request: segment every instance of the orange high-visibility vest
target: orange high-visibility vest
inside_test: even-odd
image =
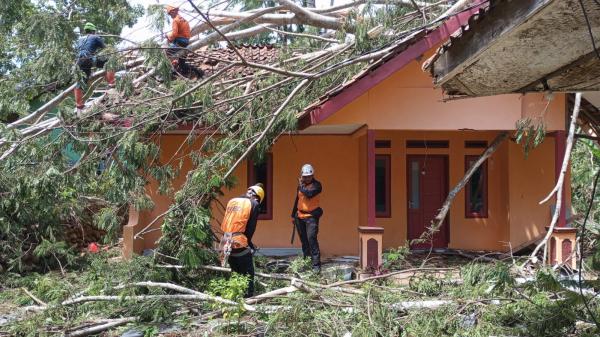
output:
[[[297,217],[300,219],[305,219],[311,217],[310,211],[311,212],[320,207],[320,194],[317,195],[311,198],[306,197],[299,189],[298,191]],[[306,187],[311,188],[313,184],[312,183]]]
[[[246,226],[251,214],[252,205],[250,199],[246,198],[233,198],[228,202],[223,220],[221,226],[221,230],[225,233],[232,233],[233,248],[243,248],[248,246],[248,240],[244,233],[246,229]]]

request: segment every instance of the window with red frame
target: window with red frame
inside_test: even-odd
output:
[[[391,192],[390,194],[391,186],[391,155],[376,155],[375,164],[375,187],[376,217],[385,218],[391,217]]]
[[[267,154],[262,162],[258,162],[248,161],[248,185],[250,186],[261,182],[264,185],[265,197],[261,204],[259,219],[262,220],[271,220],[273,216],[272,195],[272,183],[273,171],[272,154]]]
[[[487,161],[485,161],[474,173],[465,187],[465,216],[468,218],[487,218],[488,214],[488,178]],[[479,156],[471,155],[465,157],[465,172],[478,160]]]

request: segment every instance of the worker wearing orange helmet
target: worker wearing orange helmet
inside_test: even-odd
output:
[[[191,31],[189,23],[179,14],[179,8],[168,4],[165,8],[169,16],[173,19],[172,26],[172,31],[167,34],[167,38],[170,43],[180,47],[187,47],[189,44],[189,40],[191,36]]]
[[[168,4],[165,8],[169,16],[173,19],[172,26],[172,31],[166,35],[166,37],[169,43],[169,47],[167,50],[167,55],[176,71],[182,75],[188,77],[190,76],[198,78],[203,77],[203,72],[199,69],[191,65],[188,65],[185,58],[185,52],[181,53],[182,49],[186,49],[189,44],[189,40],[191,36],[191,31],[189,23],[179,14],[179,8]]]
[[[172,24],[172,31],[166,35],[166,37],[169,43],[169,48],[167,51],[167,55],[171,60],[173,66],[177,66],[179,62],[184,62],[183,58],[176,58],[175,55],[182,49],[186,48],[189,44],[189,40],[191,36],[191,32],[189,24],[179,13],[179,8],[168,4],[165,8],[169,16],[173,19]]]
[[[251,297],[254,293],[254,273],[253,254],[256,248],[252,242],[252,238],[255,231],[260,210],[260,203],[264,200],[265,194],[262,184],[257,184],[249,187],[246,192],[245,195],[231,199],[226,206],[225,213],[221,226],[223,233],[220,245],[221,261],[223,266],[228,261],[232,271],[249,277],[249,282],[245,297]]]

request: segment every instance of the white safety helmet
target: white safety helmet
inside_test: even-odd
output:
[[[310,176],[314,175],[314,170],[311,164],[306,164],[302,166],[301,172],[301,176]]]

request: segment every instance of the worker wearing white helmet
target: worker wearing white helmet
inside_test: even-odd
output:
[[[320,203],[320,195],[322,191],[322,184],[314,178],[314,170],[311,164],[304,164],[302,168],[293,209],[292,214],[293,222],[297,230],[301,240],[303,254],[305,258],[310,257],[311,259],[314,271],[320,272],[321,265],[319,244],[317,239],[319,220],[323,213]]]

